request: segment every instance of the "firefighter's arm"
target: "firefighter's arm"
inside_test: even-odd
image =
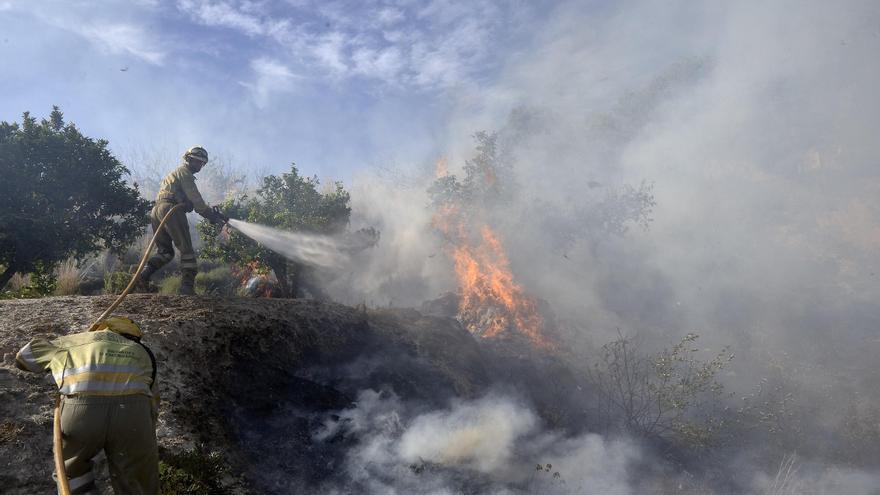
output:
[[[159,408],[160,402],[161,402],[158,385],[155,382],[152,386],[151,415],[153,420],[154,426],[158,420]]]
[[[26,371],[37,372],[44,372],[49,370],[49,366],[58,348],[46,339],[34,339],[26,345],[17,353],[15,361],[18,368]]]
[[[194,176],[190,174],[181,174],[180,184],[181,188],[186,196],[188,201],[192,204],[195,211],[204,217],[210,219],[212,214],[212,210],[204,200],[201,195],[196,186]]]
[[[154,425],[157,423],[159,406],[160,402],[160,397],[158,381],[158,372],[156,358],[152,350],[139,340],[136,341],[146,353],[149,359],[149,370],[148,372],[151,379],[150,383],[151,399],[151,415]]]

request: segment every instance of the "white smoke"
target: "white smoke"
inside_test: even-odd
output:
[[[326,421],[324,428],[314,436],[316,441],[338,441],[341,437],[357,442],[349,451],[344,468],[346,474],[323,488],[323,493],[338,493],[395,494],[399,493],[438,494],[469,492],[517,494],[522,493],[570,494],[590,492],[618,495],[634,493],[627,480],[629,465],[640,458],[639,449],[624,441],[609,441],[593,433],[571,438],[543,430],[535,413],[525,405],[506,396],[492,395],[470,401],[458,400],[444,410],[422,411],[404,404],[394,396],[367,390],[360,394],[355,408],[341,411]]]
[[[858,495],[876,495],[880,481],[880,473],[867,471],[845,466],[831,466],[806,462],[801,462],[796,454],[790,454],[783,457],[776,471],[758,472],[753,481],[753,493],[767,495],[826,495],[837,494]]]
[[[856,402],[877,411],[876,330],[880,322],[876,302],[880,296],[880,180],[877,173],[880,70],[880,8],[868,0],[699,3],[635,0],[600,6],[564,1],[534,25],[535,37],[502,63],[503,71],[485,84],[455,93],[447,147],[451,173],[460,173],[464,160],[474,155],[473,132],[499,130],[507,140],[518,194],[493,217],[517,282],[546,300],[579,339],[572,347],[599,346],[621,331],[646,335],[650,345],[666,346],[690,331],[701,335],[701,345],[717,349],[730,344],[737,356],[724,379],[729,390],[746,395],[766,379],[796,391],[774,414],[785,414],[786,432],[772,434],[807,450],[822,467],[803,474],[819,487],[828,479],[811,473],[848,471],[847,479],[873,479],[859,470],[830,467],[845,464],[848,450],[870,450],[870,443],[852,424],[877,424],[877,413],[860,413],[849,425],[843,414]],[[405,193],[391,193],[397,184],[363,179],[353,187],[353,204],[374,223],[382,223],[382,244],[363,265],[365,276],[352,285],[410,305],[456,287],[451,263],[430,233],[427,189],[432,175],[416,173],[424,182]],[[633,228],[623,236],[607,235],[578,219],[605,194],[624,184],[639,185],[643,179],[653,183],[656,204],[648,230]],[[756,432],[754,438],[736,438],[745,452],[764,447]],[[820,437],[843,445],[822,450]],[[864,462],[876,467],[876,455]]]
[[[404,461],[412,463],[421,460],[445,466],[468,466],[485,473],[495,472],[508,464],[512,455],[515,442],[521,436],[533,430],[537,421],[533,413],[504,400],[488,404],[484,402],[461,404],[449,411],[434,412],[419,416],[412,422],[402,436],[399,443],[399,455]]]

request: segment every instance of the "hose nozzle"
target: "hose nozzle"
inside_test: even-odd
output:
[[[229,222],[230,218],[222,213],[218,205],[212,207],[214,215],[215,219],[216,219],[215,223],[219,225],[221,228]]]

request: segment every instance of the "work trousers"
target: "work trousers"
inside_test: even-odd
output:
[[[174,259],[174,245],[180,253],[180,270],[197,270],[197,264],[185,211],[181,209],[172,214],[159,234],[156,241],[157,254],[150,258],[148,262],[154,272]],[[150,218],[153,231],[156,232],[161,221],[170,209],[175,206],[173,202],[160,200],[155,205],[151,212]]]
[[[63,397],[61,407],[62,453],[72,494],[77,495],[96,493],[92,468],[92,459],[103,450],[108,462],[111,482],[115,495],[159,495],[158,452],[151,398],[141,395],[122,396],[97,396]]]

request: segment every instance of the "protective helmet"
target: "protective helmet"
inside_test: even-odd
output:
[[[208,156],[207,152],[203,147],[199,146],[195,146],[190,148],[186,151],[184,155],[184,159],[192,158],[200,161],[203,163],[208,163]]]
[[[123,317],[111,317],[101,321],[92,331],[110,330],[116,333],[129,335],[138,338],[142,338],[143,334],[139,326],[131,319]]]

